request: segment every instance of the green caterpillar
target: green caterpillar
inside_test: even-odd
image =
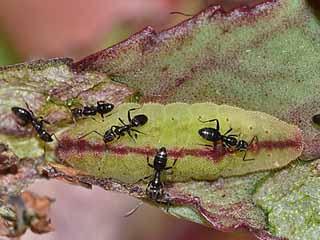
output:
[[[111,177],[127,182],[133,182],[150,174],[154,171],[147,164],[147,156],[152,162],[156,149],[166,147],[169,155],[168,166],[172,165],[173,159],[178,159],[171,175],[165,176],[165,181],[213,180],[221,176],[227,176],[240,175],[262,170],[278,168],[286,165],[300,155],[303,147],[302,133],[298,127],[284,122],[265,113],[246,110],[226,105],[217,105],[213,103],[200,103],[192,104],[176,103],[165,105],[151,103],[142,105],[127,103],[116,107],[111,116],[107,117],[104,121],[88,119],[78,122],[76,126],[67,130],[60,135],[61,141],[56,151],[60,161],[68,163],[74,167],[96,176]],[[199,116],[202,120],[219,119],[221,133],[225,132],[232,126],[232,133],[239,135],[239,139],[249,142],[255,135],[260,140],[252,146],[246,155],[255,160],[249,161],[242,161],[243,153],[222,151],[220,146],[219,151],[202,145],[211,143],[204,139],[198,134],[198,130],[204,127],[215,127],[215,123],[203,123],[199,121]],[[142,113],[148,117],[148,121],[145,125],[135,128],[144,134],[138,134],[136,141],[130,138],[127,134],[119,139],[105,145],[101,136],[93,133],[81,140],[77,139],[90,131],[97,131],[102,134],[113,125],[121,125],[118,118],[122,119],[128,124],[127,113],[130,108],[140,108],[132,112],[132,116]]]

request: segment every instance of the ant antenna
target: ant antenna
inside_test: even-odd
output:
[[[129,211],[124,215],[122,216],[125,217],[126,217],[126,218],[130,216],[136,212],[143,204],[143,203],[141,200],[134,208]]]
[[[145,181],[147,179],[153,176],[153,174],[151,174],[147,176],[143,178],[142,178],[135,182],[130,185],[133,185],[138,184]]]
[[[254,158],[246,159],[246,156],[249,148],[250,148],[254,141],[257,143],[255,144],[258,144],[258,140],[259,141],[257,136],[254,136],[251,140],[249,144],[248,145],[248,149],[246,150],[242,160],[245,161],[250,161],[254,160]]]
[[[114,111],[114,112],[107,115],[102,118],[102,122],[104,122],[104,118],[105,118],[109,117],[115,113],[117,113],[117,111]]]
[[[191,14],[187,14],[182,12],[177,11],[173,11],[168,14],[176,15],[174,14],[181,15],[186,17],[190,17],[194,16]]]
[[[35,116],[33,111],[32,111],[30,107],[24,98],[23,99],[25,104],[28,110],[29,110],[33,117]]]
[[[54,136],[57,142],[60,144],[60,140],[59,139],[55,134],[54,132],[52,135],[53,136]]]
[[[77,138],[80,139],[81,139],[93,133],[95,133],[100,136],[103,137],[104,137],[104,135],[96,131],[92,131],[79,137]]]

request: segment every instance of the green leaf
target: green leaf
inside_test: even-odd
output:
[[[27,103],[36,116],[43,116],[50,124],[46,129],[51,133],[55,132],[68,124],[72,123],[72,117],[70,113],[70,106],[82,104],[94,104],[99,100],[104,100],[118,104],[130,98],[135,93],[130,89],[115,83],[111,83],[109,78],[103,74],[74,74],[71,69],[72,59],[52,59],[47,61],[40,60],[29,63],[24,63],[10,66],[0,67],[0,81],[1,85],[0,94],[0,116],[3,121],[0,122],[0,142],[4,143],[9,145],[13,152],[21,158],[25,158],[40,157],[43,153],[43,147],[39,141],[37,135],[32,134],[32,129],[28,126],[23,127],[18,122],[11,111],[11,107],[16,106],[27,108],[26,103]],[[13,138],[18,136],[26,138]]]
[[[224,231],[229,231],[239,228],[247,228],[259,237],[272,237],[265,231],[266,225],[264,212],[259,208],[257,208],[252,200],[252,193],[254,192],[256,184],[267,176],[268,172],[262,172],[243,177],[237,177],[225,179],[221,178],[216,182],[191,181],[179,183],[169,183],[166,187],[166,191],[169,196],[170,205],[157,205],[165,211],[180,218],[182,218]],[[106,190],[116,191],[129,194],[155,205],[150,199],[146,198],[145,193],[146,184],[129,184],[109,178],[96,177],[61,165],[54,164],[44,168],[48,177],[53,178],[88,187],[94,185],[99,186]]]
[[[142,106],[138,104],[123,104],[118,106],[106,120],[108,124],[103,124],[98,120],[77,121],[77,126],[71,128],[58,136],[60,140],[56,153],[60,161],[93,175],[102,177],[107,176],[129,183],[135,182],[144,176],[150,175],[154,170],[147,165],[147,157],[153,158],[158,148],[167,147],[169,158],[168,166],[172,165],[173,160],[177,159],[177,163],[173,169],[174,174],[166,177],[166,181],[177,182],[196,180],[214,180],[221,176],[243,175],[249,173],[283,167],[300,155],[302,150],[302,133],[296,126],[290,125],[271,116],[260,112],[249,111],[225,105],[218,105],[211,103],[188,104],[176,103],[167,105],[153,104],[146,104]],[[222,134],[232,128],[231,134],[239,134],[240,138],[252,143],[249,148],[245,157],[252,160],[243,160],[245,152],[230,152],[218,147],[213,147],[212,143],[202,138],[198,133],[199,129],[207,127],[216,127],[215,123],[210,122],[206,123],[199,122],[199,117],[205,120],[215,118],[219,119]],[[131,117],[141,114],[148,116],[148,120],[143,126],[133,127],[138,133],[131,131],[132,135],[137,134],[136,138],[130,138],[129,132],[112,142],[103,143],[103,136],[110,126],[122,126],[119,118],[128,124],[127,114],[130,109],[137,109],[131,112]],[[259,136],[256,142],[254,136]],[[212,147],[205,147],[205,143]]]
[[[262,182],[260,186],[256,191],[254,196],[254,200],[258,206],[262,208],[266,214],[268,219],[268,229],[274,236],[285,237],[291,240],[314,239],[314,240],[319,239],[320,225],[320,218],[319,214],[320,210],[320,159],[309,164],[306,164],[299,162],[292,164],[289,168],[271,175]]]
[[[313,115],[320,112],[319,90],[320,62],[319,21],[307,0],[270,0],[251,8],[245,7],[227,13],[219,6],[212,6],[190,19],[170,29],[157,33],[153,28],[148,27],[123,42],[83,59],[73,65],[74,70],[78,71],[107,73],[114,80],[127,84],[131,87],[140,89],[144,97],[144,101],[157,98],[160,102],[214,102],[268,113],[288,122],[296,124],[304,131],[305,146],[304,155],[300,157],[306,159],[320,157],[320,134],[312,125],[310,120]]]
[[[51,124],[45,126],[48,131],[62,137],[61,143],[66,144],[64,136],[77,136],[82,130],[83,134],[99,125],[99,132],[105,130],[113,124],[118,124],[114,118],[121,115],[125,118],[124,111],[119,111],[101,124],[89,119],[73,123],[69,108],[95,104],[99,99],[118,104],[140,98],[141,102],[156,101],[164,103],[173,102],[213,102],[271,114],[290,124],[298,125],[304,132],[304,153],[300,158],[320,157],[320,133],[311,123],[311,116],[320,112],[319,91],[319,21],[305,0],[270,0],[251,8],[240,8],[227,13],[218,6],[214,6],[173,28],[158,34],[150,27],[119,44],[75,63],[70,58],[35,62],[0,68],[0,143],[5,143],[18,158],[20,166],[24,158],[39,159],[44,156],[51,161],[70,160],[62,146],[56,143],[45,144],[32,131],[31,127],[19,125],[9,108],[13,106],[24,106],[24,101],[28,103],[37,116],[44,116]],[[103,176],[96,163],[89,159],[100,160],[105,148],[101,138],[90,136],[91,141],[83,140],[76,145],[70,155],[83,160],[82,165],[76,166],[85,171],[70,167],[53,165],[44,169],[49,178],[56,178],[89,187],[96,185],[108,190],[126,193],[156,205],[175,215],[222,230],[231,230],[243,227],[251,231],[260,239],[278,239],[277,235],[294,238],[289,228],[294,226],[296,236],[312,237],[317,216],[308,214],[312,211],[306,205],[315,206],[313,198],[297,198],[298,205],[303,206],[308,220],[298,228],[294,209],[283,205],[283,211],[271,213],[280,201],[274,193],[264,196],[261,192],[268,183],[281,174],[300,167],[296,164],[278,171],[275,175],[264,172],[206,182],[207,178],[202,176],[202,181],[186,178],[184,182],[170,182],[163,178],[165,195],[163,200],[171,205],[156,204],[146,194],[147,181],[131,184],[117,180],[137,180],[152,170],[147,167],[147,153],[131,157],[140,161],[128,166],[137,168],[127,174],[128,160],[107,167],[108,172],[115,168],[114,176]],[[184,139],[177,141],[177,136],[170,132],[167,140],[184,145]],[[285,164],[299,154],[290,155],[287,162],[280,151],[278,162]],[[271,134],[276,138],[283,135],[283,129],[274,128]],[[291,174],[280,184],[275,184],[275,188],[288,186]],[[301,178],[313,187],[317,185],[317,178],[310,182],[303,173]],[[288,188],[280,192],[284,196],[293,192]],[[237,121],[238,113],[231,113],[232,121]],[[303,165],[305,169],[312,168],[313,161]],[[240,118],[245,126],[251,118]],[[229,175],[243,174],[237,164],[238,170]],[[257,123],[263,133],[264,122]],[[300,182],[298,173],[292,181]],[[248,173],[256,169],[248,165]],[[135,144],[127,137],[124,142]],[[245,133],[249,132],[242,127],[237,128]],[[122,150],[128,152],[129,147],[125,146]],[[127,84],[117,84],[110,79]],[[176,128],[168,125],[168,131]],[[169,164],[174,160],[169,155]],[[13,182],[14,189],[19,185]],[[18,178],[17,182],[27,180]],[[259,161],[266,160],[257,156]],[[224,165],[220,170],[226,170]],[[141,90],[136,94],[135,89]]]
[[[28,199],[32,204],[36,202],[29,197],[25,203],[25,207],[21,199],[14,197],[19,194],[35,180],[44,177],[41,173],[42,166],[46,161],[57,161],[54,153],[55,143],[45,144],[32,130],[32,126],[28,125],[23,126],[11,111],[11,107],[16,106],[27,108],[26,103],[37,117],[43,116],[50,124],[45,124],[45,130],[51,134],[73,124],[69,107],[76,104],[93,104],[99,100],[108,100],[116,104],[132,98],[134,91],[124,86],[115,83],[111,83],[109,78],[103,74],[73,74],[70,65],[73,59],[53,59],[49,60],[41,60],[9,66],[0,67],[0,166],[0,204],[0,225],[1,229],[0,236],[20,236],[30,227],[32,231],[39,233],[47,232],[52,230],[50,223],[47,218],[47,213],[44,213],[45,207],[42,203],[41,216],[34,216],[36,206],[28,206]],[[8,209],[14,211],[16,216],[8,219]],[[12,208],[11,197],[17,200]],[[45,201],[52,202],[45,198],[38,198]]]

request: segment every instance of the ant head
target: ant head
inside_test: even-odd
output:
[[[52,136],[46,131],[45,130],[41,130],[43,131],[39,132],[39,135],[42,140],[46,142],[52,142],[53,140]]]
[[[163,193],[163,189],[159,186],[154,184],[153,181],[151,181],[148,186],[146,192],[149,198],[156,201],[160,198],[162,197]]]
[[[78,108],[74,108],[70,110],[72,111],[71,112],[74,117],[81,117],[82,113],[82,109]]]
[[[110,142],[114,140],[116,136],[114,132],[110,129],[106,131],[104,135],[103,139],[105,143]]]
[[[241,151],[244,151],[248,149],[249,145],[246,141],[242,140],[240,140],[237,144],[236,148]]]

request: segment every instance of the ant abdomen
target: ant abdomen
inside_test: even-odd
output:
[[[24,124],[31,124],[41,139],[46,142],[52,142],[53,140],[52,135],[55,135],[53,134],[49,134],[44,128],[43,123],[49,123],[41,117],[39,118],[35,117],[35,116],[32,111],[27,104],[28,110],[23,108],[17,107],[12,107],[11,109],[12,111],[20,120],[24,121]]]
[[[82,111],[82,114],[85,116],[95,116],[97,112],[96,109],[96,108],[97,107],[93,106],[88,107],[90,106],[85,106]]]
[[[23,108],[17,107],[12,107],[11,109],[14,114],[21,120],[26,124],[31,122],[33,119],[33,117],[31,113],[27,110]]]
[[[221,136],[220,132],[216,129],[212,128],[203,128],[198,131],[198,132],[200,136],[209,141],[217,141],[221,140]]]
[[[141,115],[137,115],[132,118],[131,121],[132,126],[136,127],[141,126],[147,123],[148,119],[146,115],[140,114]]]

